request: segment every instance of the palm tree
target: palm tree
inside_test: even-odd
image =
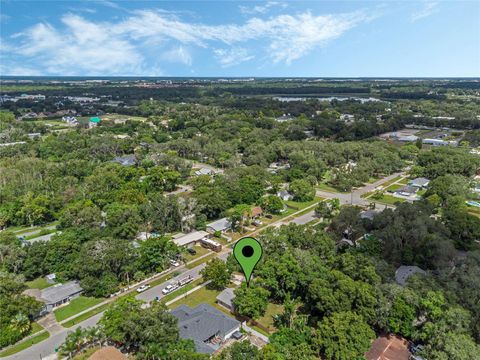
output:
[[[26,333],[31,330],[30,322],[29,318],[24,314],[22,313],[18,313],[11,321],[11,325],[15,330],[19,331],[22,335]]]

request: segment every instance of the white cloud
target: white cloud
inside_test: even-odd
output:
[[[232,66],[237,65],[243,62],[248,61],[254,58],[254,56],[248,53],[248,50],[244,48],[233,48],[229,49],[214,49],[214,53],[217,60],[221,65],[223,67],[228,67]]]
[[[230,23],[215,25],[183,21],[178,15],[163,11],[143,10],[133,12],[123,19],[106,22],[94,22],[78,15],[66,14],[61,19],[64,26],[59,29],[47,23],[39,23],[13,36],[11,46],[14,56],[23,57],[27,62],[34,60],[38,67],[46,74],[81,75],[138,75],[152,72],[148,69],[154,68],[156,72],[161,72],[152,57],[153,53],[163,61],[180,63],[190,66],[193,61],[188,48],[198,46],[211,50],[212,54],[223,67],[232,66],[256,57],[269,59],[274,63],[284,63],[289,64],[333,40],[359,24],[370,20],[366,13],[360,12],[332,15],[317,15],[307,12],[291,15],[279,15],[266,18],[252,17],[240,24]]]
[[[414,22],[416,21],[427,17],[438,11],[438,2],[426,2],[421,9],[414,12],[411,16],[411,21]]]
[[[267,12],[272,8],[277,7],[284,9],[288,6],[286,3],[273,1],[268,1],[270,2],[267,2],[263,5],[256,5],[252,7],[246,6],[239,6],[239,9],[241,13],[246,14],[263,14]]]
[[[181,63],[185,65],[191,66],[192,64],[192,58],[189,52],[186,48],[182,46],[178,46],[170,49],[162,54],[162,59],[163,59],[170,62],[177,63]]]

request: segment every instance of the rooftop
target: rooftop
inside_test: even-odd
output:
[[[186,305],[181,305],[171,312],[178,320],[178,325],[180,333],[180,337],[184,339],[190,339],[194,341],[197,352],[210,354],[219,348],[219,344],[211,341],[219,336],[223,341],[224,337],[240,327],[240,322],[233,318],[225,314],[208,304],[202,303],[195,308],[191,308]]]
[[[205,231],[195,231],[189,233],[173,239],[173,242],[178,246],[183,246],[188,244],[192,242],[198,241],[205,237],[209,235],[209,233]]]
[[[409,185],[417,187],[424,187],[428,185],[430,181],[430,180],[426,178],[420,177],[421,178],[417,178],[409,182]]]
[[[408,349],[408,344],[406,340],[398,336],[392,335],[382,335],[373,342],[371,347],[365,355],[366,360],[409,360],[410,353]]]
[[[223,303],[224,304],[228,305],[231,308],[233,308],[233,304],[232,302],[235,297],[234,290],[233,288],[225,288],[216,298],[216,300]]]
[[[227,218],[224,218],[217,220],[208,224],[207,223],[207,227],[211,228],[215,231],[222,231],[231,227],[231,225],[230,220],[229,222]]]
[[[74,281],[71,281],[64,284],[59,284],[43,289],[40,296],[43,301],[48,304],[52,304],[63,300],[82,291],[83,290],[78,282]]]
[[[119,157],[115,157],[112,161],[113,162],[121,164],[123,166],[132,166],[136,164],[136,159],[135,155],[131,154],[133,155],[128,155]]]
[[[98,350],[89,357],[88,360],[123,360],[128,359],[125,355],[120,352],[119,350],[112,346],[107,346],[109,347],[102,348]]]
[[[403,286],[406,285],[408,278],[413,275],[418,273],[421,274],[425,275],[426,273],[424,270],[416,266],[408,266],[402,265],[396,270],[395,275],[395,279],[397,283]]]

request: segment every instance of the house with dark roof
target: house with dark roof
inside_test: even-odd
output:
[[[418,190],[418,188],[408,185],[406,185],[397,190],[395,193],[398,195],[407,197],[412,196],[416,194]]]
[[[373,221],[374,217],[378,215],[379,213],[378,211],[372,210],[365,210],[360,213],[360,218],[363,219],[367,219]]]
[[[232,337],[232,335],[240,330],[240,322],[206,303],[202,303],[193,309],[186,305],[181,305],[173,310],[172,313],[178,320],[178,326],[181,339],[189,339],[193,341],[196,347],[196,351],[200,353],[211,354],[218,350],[225,341]]]
[[[424,275],[427,273],[425,271],[417,266],[408,266],[402,265],[396,270],[395,275],[395,279],[398,284],[403,286],[406,285],[409,277],[415,274],[419,274]]]
[[[45,306],[44,311],[51,312],[54,308],[66,303],[73,299],[77,297],[84,291],[77,281],[71,281],[63,284],[58,284],[41,290],[39,297],[40,301],[44,302]]]

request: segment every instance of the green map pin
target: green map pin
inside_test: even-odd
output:
[[[248,287],[251,277],[252,273],[255,267],[262,257],[263,251],[261,244],[254,238],[250,237],[246,237],[239,240],[235,245],[233,251],[234,256],[240,265],[244,273],[246,281]]]

